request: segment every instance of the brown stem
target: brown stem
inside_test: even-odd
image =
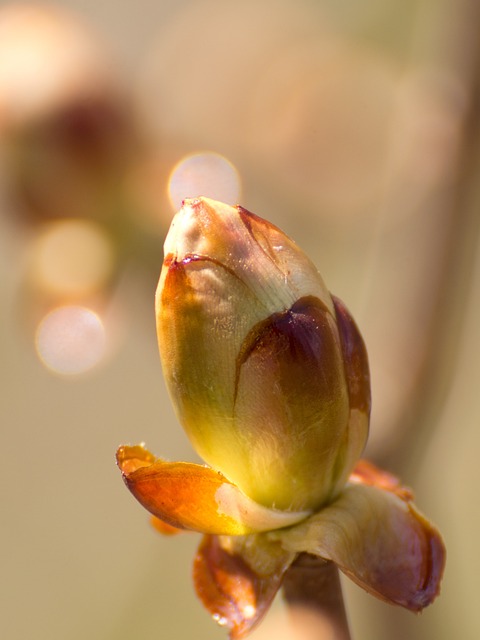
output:
[[[314,624],[318,640],[351,640],[338,570],[332,562],[326,561],[303,552],[287,571],[284,581],[283,588],[284,597],[289,607],[291,616],[296,627],[300,628],[309,625],[308,638],[313,637],[311,629]]]

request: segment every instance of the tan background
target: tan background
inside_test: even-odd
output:
[[[117,279],[106,293],[119,337],[108,358],[86,375],[72,377],[53,375],[41,365],[34,348],[35,326],[52,303],[32,286],[32,248],[44,222],[25,223],[8,189],[9,140],[16,135],[15,105],[2,82],[0,41],[0,303],[1,552],[0,625],[2,636],[11,640],[225,638],[198,603],[191,587],[190,571],[197,535],[162,540],[148,525],[148,519],[124,487],[114,463],[115,448],[122,443],[145,441],[152,451],[171,459],[196,459],[175,420],[164,387],[157,354],[153,310],[154,284],[161,266],[163,236],[173,212],[166,196],[169,171],[184,154],[207,149],[224,155],[237,167],[242,184],[241,204],[284,228],[314,259],[331,290],[345,300],[360,325],[371,356],[374,410],[368,455],[398,474],[415,490],[418,505],[442,529],[449,553],[442,597],[419,617],[379,602],[345,581],[347,603],[356,640],[478,639],[480,632],[477,605],[479,586],[477,467],[480,443],[478,389],[480,302],[478,139],[479,13],[474,0],[404,0],[223,2],[219,0],[112,2],[75,1],[65,3],[109,51],[107,70],[115,76],[131,106],[134,125],[142,142],[129,170],[141,180],[129,205],[130,228],[143,230],[134,250],[119,260]],[[289,638],[280,601],[253,638]]]

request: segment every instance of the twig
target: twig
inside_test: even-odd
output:
[[[331,563],[303,552],[292,565],[285,576],[283,587],[284,597],[289,607],[291,618],[296,626],[301,616],[309,626],[308,638],[316,637],[319,640],[351,640],[338,570],[336,566]],[[312,625],[315,625],[315,637],[312,632]],[[304,619],[308,616],[308,621]]]

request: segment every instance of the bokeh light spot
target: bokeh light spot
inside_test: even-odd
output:
[[[4,3],[0,8],[0,115],[0,128],[18,125],[39,117],[69,102],[71,96],[100,85],[105,79],[105,63],[101,45],[97,44],[95,37],[76,15],[60,7],[20,3]]]
[[[90,309],[79,306],[64,306],[55,309],[45,316],[38,326],[36,334],[36,349],[39,358],[46,368],[55,373],[62,375],[75,375],[85,373],[97,365],[102,359],[106,351],[106,335],[104,326],[98,315]]]
[[[170,176],[168,187],[170,201],[175,210],[180,209],[183,199],[191,197],[204,196],[230,204],[236,204],[240,201],[241,189],[240,178],[237,170],[224,156],[211,152],[206,152],[186,156],[174,167]]]
[[[114,259],[114,251],[110,239],[102,227],[91,221],[75,219],[57,222],[49,226],[45,232],[38,237],[33,252],[32,274],[35,282],[42,290],[61,296],[84,296],[99,290],[112,274]]]

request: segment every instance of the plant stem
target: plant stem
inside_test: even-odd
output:
[[[311,628],[314,624],[317,631],[318,628],[318,640],[351,640],[338,569],[332,562],[326,561],[306,553],[301,553],[287,572],[284,580],[283,589],[284,597],[290,609],[291,616],[295,625],[301,617],[307,622],[305,616],[307,616],[309,628],[308,638],[312,638]]]

